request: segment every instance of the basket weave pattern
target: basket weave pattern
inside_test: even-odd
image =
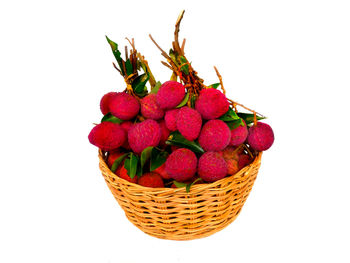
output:
[[[262,153],[260,153],[250,165],[244,168],[234,175],[230,176],[209,184],[197,184],[192,186],[188,194],[184,188],[150,188],[131,183],[115,175],[108,167],[104,160],[104,157],[100,151],[99,156],[100,161],[99,165],[106,182],[109,188],[128,218],[133,224],[144,232],[152,236],[163,239],[178,240],[190,240],[205,237],[221,230],[234,221],[239,214],[252,188],[260,166]]]

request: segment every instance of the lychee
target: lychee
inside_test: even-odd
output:
[[[252,162],[253,160],[249,155],[245,154],[241,154],[239,155],[238,164],[238,169],[240,170]]]
[[[219,153],[222,153],[222,156],[225,160],[227,164],[228,170],[227,174],[232,175],[238,172],[239,171],[238,166],[239,153],[243,152],[243,148],[238,148],[231,146],[229,146]]]
[[[164,184],[161,176],[158,174],[154,172],[149,172],[151,173],[146,173],[141,176],[138,180],[138,184],[147,187],[157,188],[161,187],[160,188],[164,187]]]
[[[110,92],[106,94],[101,98],[100,104],[100,108],[103,115],[105,115],[110,112],[110,102],[113,97],[118,93],[116,92]]]
[[[163,179],[169,179],[171,178],[169,174],[166,172],[165,167],[165,163],[153,171],[154,172],[158,173]]]
[[[156,98],[157,103],[161,109],[171,109],[177,107],[183,99],[185,95],[185,88],[181,83],[174,81],[167,81],[162,84],[157,93]]]
[[[166,111],[164,119],[167,127],[170,131],[176,131],[177,129],[176,120],[177,122],[177,117],[179,110],[180,109],[174,109]]]
[[[232,130],[231,131],[231,136],[230,145],[233,146],[237,146],[243,143],[246,139],[248,135],[248,129],[246,124],[243,120],[244,124],[244,126],[239,126]]]
[[[116,169],[115,174],[124,179],[132,183],[137,183],[138,179],[137,176],[135,176],[132,178],[127,174],[127,170],[124,166],[124,160],[119,166],[117,170]]]
[[[162,120],[158,122],[161,129],[161,137],[159,145],[162,147],[166,147],[165,141],[167,140],[170,134],[170,132],[168,128],[167,128],[164,120]]]
[[[209,182],[213,182],[221,179],[225,177],[228,173],[228,169],[227,164],[225,160],[221,155],[220,153],[216,152],[206,152],[199,158],[198,165],[198,173],[201,178],[205,181]]]
[[[230,141],[231,136],[231,132],[227,124],[221,120],[211,120],[204,124],[204,125],[200,133],[199,138],[199,143],[204,150],[207,151],[218,151],[222,150],[226,147],[227,147]]]
[[[124,122],[120,124],[122,128],[126,131],[126,134],[128,134],[128,132],[133,126],[134,125],[133,122],[129,121],[124,121]],[[131,149],[128,141],[128,139],[127,137],[123,145],[121,146],[125,149],[129,150]]]
[[[254,149],[258,151],[264,151],[270,148],[272,145],[274,141],[274,134],[272,129],[268,124],[260,122],[258,122],[257,125],[253,125],[251,128],[250,126],[247,139],[248,144]]]
[[[126,134],[124,130],[119,124],[110,122],[102,122],[94,127],[91,131],[88,137],[90,143],[98,147],[102,150],[106,151],[110,151],[118,148],[125,142],[126,138]]]
[[[159,125],[156,121],[149,119],[146,120],[136,124],[129,130],[128,135],[128,141],[133,152],[140,154],[144,149],[150,146],[156,146],[159,144],[161,137],[161,129]]]
[[[119,150],[120,149],[116,150],[110,152],[107,160],[107,163],[109,167],[110,169],[115,161],[116,160],[124,154],[124,153],[119,151]]]
[[[180,109],[178,113],[177,118],[176,125],[180,133],[183,135],[185,139],[192,141],[198,137],[201,130],[202,123],[202,119],[200,114],[199,113],[199,112],[194,109],[193,109],[186,106]]]
[[[164,115],[164,111],[160,108],[156,102],[156,94],[149,94],[141,100],[141,112],[144,117],[148,119],[152,119],[157,120],[161,119]]]
[[[196,172],[197,164],[197,158],[195,154],[191,151],[188,149],[184,148],[180,148],[170,154],[166,161],[165,165],[165,169],[168,174],[174,179],[177,181],[182,182],[187,180],[194,176]]]
[[[204,89],[200,91],[200,94],[195,104],[195,109],[201,114],[202,118],[208,120],[215,119],[221,116],[229,110],[229,104],[227,100],[225,95],[220,91],[216,89],[212,88],[207,88],[209,89]]]
[[[130,120],[134,118],[138,113],[140,109],[140,105],[137,99],[131,95],[123,92],[118,92],[115,96],[111,98],[110,105],[110,111],[112,114],[120,119],[125,120]]]

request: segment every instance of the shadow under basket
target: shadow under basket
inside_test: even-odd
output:
[[[147,234],[161,239],[178,240],[191,240],[206,237],[223,229],[236,219],[240,212],[252,188],[260,167],[262,152],[257,155],[252,163],[235,174],[212,183],[204,184],[196,184],[192,186],[188,194],[184,188],[154,188],[144,187],[127,181],[114,174],[105,163],[103,154],[99,150],[99,157],[100,161],[99,166],[107,184],[113,195],[124,211],[127,217],[134,225]]]

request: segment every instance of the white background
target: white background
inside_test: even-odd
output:
[[[276,1],[40,1],[0,1],[0,111],[1,115],[0,144],[1,157],[0,206],[0,262],[273,262],[350,262],[349,194],[350,173],[349,166],[349,136],[350,41],[350,7],[348,1]],[[201,240],[181,242],[159,240],[148,236],[129,223],[104,182],[98,167],[97,149],[88,143],[87,136],[94,123],[100,121],[99,100],[105,92],[124,89],[123,80],[112,67],[113,56],[104,35],[124,46],[126,36],[135,38],[137,48],[145,55],[158,80],[164,81],[170,78],[170,71],[160,64],[160,53],[148,38],[149,32],[167,51],[173,38],[174,23],[181,9],[186,9],[179,37],[187,37],[186,54],[208,85],[217,81],[213,65],[219,68],[230,97],[268,116],[268,122],[274,128],[276,139],[272,148],[263,155],[263,162],[255,185],[240,215],[235,222],[219,233]]]

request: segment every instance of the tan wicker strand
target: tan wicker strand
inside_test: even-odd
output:
[[[176,240],[191,240],[205,237],[221,230],[234,221],[239,214],[252,188],[258,172],[261,162],[262,153],[259,154],[251,164],[244,168],[234,175],[209,184],[197,184],[192,186],[189,193],[186,193],[185,188],[150,188],[131,183],[115,175],[108,167],[104,160],[105,158],[100,150],[99,155],[100,162],[99,165],[106,182],[109,188],[117,201],[124,211],[128,219],[137,227],[144,232],[152,236],[163,239]]]

